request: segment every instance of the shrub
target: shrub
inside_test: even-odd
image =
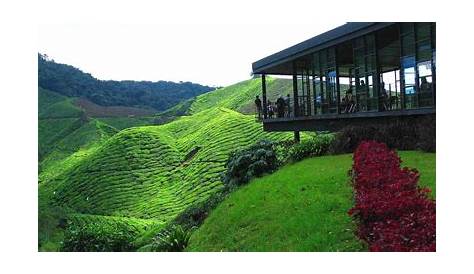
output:
[[[279,164],[274,147],[274,143],[269,141],[261,141],[245,150],[235,151],[231,153],[225,165],[227,169],[223,176],[222,180],[227,187],[230,187],[242,185],[248,182],[253,177],[272,172],[277,169]]]
[[[162,230],[154,239],[152,244],[145,248],[140,251],[149,251],[172,252],[178,252],[182,251],[187,247],[191,234],[191,230],[188,230],[179,225],[172,225],[167,228]]]
[[[418,137],[417,148],[421,149],[422,151],[431,152],[435,152],[436,150],[436,121],[435,117],[425,117],[425,118],[421,120],[420,126],[416,126],[416,132]]]
[[[59,243],[62,239],[63,231],[67,224],[67,214],[70,213],[70,209],[66,207],[54,206],[44,207],[46,206],[40,204],[38,214],[38,249],[41,251],[57,251],[61,248]]]
[[[310,139],[304,140],[299,143],[295,144],[288,149],[288,153],[286,161],[292,161],[294,162],[299,161],[305,158],[324,155],[324,154],[328,153],[331,144],[334,140],[334,134],[323,134],[317,136]]]
[[[399,119],[392,122],[386,123],[348,126],[338,132],[330,150],[332,154],[348,153],[352,153],[362,141],[373,140],[384,143],[390,148],[394,148],[404,150],[413,150],[418,149],[429,152],[435,152],[436,148],[436,131],[435,127],[436,122],[434,117],[426,117],[415,120]]]
[[[354,160],[352,174],[355,191],[355,206],[348,212],[359,221],[358,236],[367,242],[371,251],[436,251],[436,213],[435,202],[427,197],[428,189],[417,187],[419,173],[415,170],[400,167],[401,161],[395,151],[391,151],[385,144],[370,141],[361,143],[354,153]]]
[[[209,214],[218,204],[224,200],[226,196],[230,193],[231,189],[229,188],[224,188],[224,189],[211,195],[208,199],[203,202],[199,203],[187,208],[178,215],[173,221],[174,224],[179,225],[186,229],[191,229],[194,227],[198,227],[202,224]]]
[[[77,224],[69,222],[69,223],[64,235],[64,241],[62,247],[61,246],[62,251],[86,252],[109,251],[132,251],[134,248],[133,241],[137,235],[137,231],[126,225],[118,223],[114,224],[106,223],[95,223]]]

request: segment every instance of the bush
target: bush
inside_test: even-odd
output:
[[[418,149],[429,152],[435,152],[436,148],[436,122],[435,117],[424,117],[416,120],[400,119],[388,123],[347,126],[337,133],[334,141],[331,146],[330,150],[332,154],[348,153],[352,153],[362,141],[373,140],[384,143],[390,148],[394,148],[402,150],[414,150]]]
[[[354,160],[352,174],[355,191],[355,205],[348,213],[357,219],[359,224],[358,231],[358,236],[367,242],[371,251],[436,251],[436,213],[435,202],[427,197],[428,189],[417,187],[419,173],[415,170],[411,170],[407,168],[400,169],[401,161],[395,151],[391,151],[385,144],[370,141],[361,143],[354,153]]]
[[[274,147],[275,143],[268,141],[261,141],[245,150],[235,151],[231,153],[225,165],[227,169],[223,176],[223,181],[226,187],[232,187],[242,185],[248,182],[253,177],[262,175],[265,173],[270,173],[277,169],[279,164]]]
[[[427,117],[423,119],[421,124],[420,122],[421,126],[416,127],[416,131],[418,138],[417,147],[423,151],[430,152],[435,152],[436,150],[436,121],[435,117]]]
[[[133,242],[137,235],[137,231],[126,225],[117,223],[116,224],[104,223],[88,223],[79,225],[71,222],[70,221],[64,235],[64,241],[61,250],[64,251],[82,252],[113,251],[130,251],[134,250]]]
[[[179,225],[172,225],[167,228],[162,230],[154,239],[152,244],[140,250],[143,251],[148,251],[171,252],[178,252],[182,251],[187,247],[191,234],[191,230],[188,230]]]
[[[179,225],[186,229],[191,229],[194,227],[199,227],[204,221],[212,210],[221,202],[225,199],[232,189],[228,188],[224,188],[224,189],[211,195],[208,199],[203,202],[199,203],[187,208],[178,215],[173,221],[174,224]]]
[[[297,143],[292,146],[287,150],[288,152],[287,158],[284,162],[290,161],[294,162],[299,161],[305,158],[324,155],[324,154],[328,153],[331,144],[334,140],[334,134],[322,134],[324,135],[319,135],[310,139],[304,140],[299,143]]]

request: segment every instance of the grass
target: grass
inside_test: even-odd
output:
[[[355,251],[366,250],[364,245],[358,240],[354,234],[355,225],[346,212],[352,207],[352,188],[348,182],[347,172],[350,168],[352,163],[352,155],[344,155],[317,157],[286,166],[273,174],[252,180],[249,184],[236,191],[214,210],[199,229],[191,237],[187,251]],[[435,154],[407,151],[399,153],[406,164],[418,168],[422,174],[420,184],[429,186],[435,191]]]
[[[416,151],[400,151],[399,154],[402,159],[402,166],[404,166],[412,168],[416,168],[420,173],[419,185],[431,189],[430,197],[434,199],[436,198],[436,153],[428,153]]]

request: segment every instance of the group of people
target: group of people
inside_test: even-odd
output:
[[[365,109],[358,105],[358,101],[362,101],[367,100],[369,91],[364,81],[360,80],[357,86],[357,99],[353,92],[352,87],[349,87],[341,101],[341,113],[351,113],[359,111],[359,108]],[[276,118],[290,117],[291,110],[290,95],[289,94],[284,98],[280,95],[274,104],[269,100],[267,100],[266,107],[268,118],[274,118],[276,114]],[[379,103],[381,108],[385,111],[391,109],[391,101],[392,99],[385,89],[385,84],[382,80],[380,84],[379,93]],[[262,118],[263,108],[262,102],[257,94],[255,101],[256,111],[259,120]],[[426,78],[421,78],[420,91],[426,93],[431,91],[431,83],[428,82]],[[320,104],[323,98],[319,97],[319,102]],[[318,98],[314,100],[318,102]]]
[[[345,95],[342,100],[342,104],[343,108],[344,108],[343,113],[351,113],[356,111],[356,103],[354,99],[354,98],[351,87],[346,91]]]
[[[270,118],[274,118],[276,114],[277,119],[278,118],[289,117],[291,108],[290,107],[290,96],[288,93],[287,96],[284,98],[280,95],[274,104],[269,100],[268,99],[266,105],[268,117]],[[262,115],[263,109],[262,101],[260,99],[258,95],[257,95],[255,100],[255,104],[257,111],[258,119],[261,119]]]

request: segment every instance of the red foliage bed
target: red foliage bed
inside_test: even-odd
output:
[[[358,220],[358,236],[368,243],[370,251],[436,251],[436,210],[435,201],[428,198],[427,193],[431,190],[417,186],[419,175],[417,170],[400,167],[401,161],[395,151],[390,151],[385,144],[372,141],[361,142],[353,156],[353,168],[351,172],[355,195],[355,205],[348,213]]]

